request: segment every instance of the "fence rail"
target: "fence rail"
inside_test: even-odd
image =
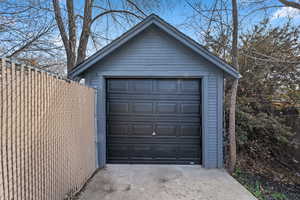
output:
[[[0,126],[0,200],[22,200],[26,199],[35,200],[48,200],[63,199],[68,195],[76,191],[82,186],[95,170],[96,166],[95,143],[95,121],[94,117],[95,107],[95,91],[76,82],[67,81],[45,72],[32,68],[21,65],[17,65],[11,62],[1,59],[0,86],[0,107],[1,113]]]

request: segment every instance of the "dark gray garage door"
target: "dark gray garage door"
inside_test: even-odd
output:
[[[201,161],[201,153],[202,149],[201,144],[201,87],[199,79],[109,79],[107,82],[107,125],[108,129],[107,136],[107,163],[159,163],[182,164],[199,164]]]

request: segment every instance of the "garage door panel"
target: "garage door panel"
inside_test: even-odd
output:
[[[127,102],[111,102],[109,105],[109,112],[112,113],[128,113],[129,111],[129,103]]]
[[[202,157],[201,156],[201,151],[199,151],[199,147],[196,145],[181,145],[180,148],[180,159],[183,160],[193,160],[191,159],[199,160],[194,158]]]
[[[187,122],[196,123],[201,123],[201,121],[197,116],[199,115],[195,114],[157,114],[133,113],[113,113],[110,117],[109,115],[109,120],[117,120],[129,122],[142,121],[154,120],[152,121],[155,122],[184,122],[189,123]]]
[[[157,103],[156,106],[156,112],[154,113],[161,114],[176,114],[178,112],[177,109],[178,105],[177,107],[178,104],[177,103],[167,102],[169,103],[165,102],[167,103]]]
[[[149,114],[147,113],[152,114],[153,112],[153,103],[151,102],[142,102],[138,103],[134,102],[133,104],[132,102],[132,113],[138,113]]]
[[[129,145],[109,145],[108,161],[114,163],[146,163],[164,163],[191,164],[191,162],[198,164],[200,163],[201,153],[196,145],[192,145],[180,146],[172,144],[168,144],[162,145],[158,144],[154,145],[150,144],[133,144]],[[173,162],[167,162],[171,160]]]
[[[153,90],[152,84],[152,80],[150,79],[147,80],[143,79],[136,79],[132,80],[129,80],[129,92],[134,92],[135,94],[137,93],[141,93],[146,94],[144,93],[152,92]]]
[[[179,102],[165,101],[158,101],[160,100],[154,101],[155,100],[149,101],[133,101],[127,100],[121,101],[111,100],[109,106],[109,110],[111,114],[123,114],[125,113],[137,115],[135,114],[158,114],[158,116],[161,116],[161,114],[171,114],[174,116],[173,114],[178,114],[175,116],[186,115],[188,118],[191,114],[195,114],[198,117],[201,111],[201,105],[197,101],[193,101]],[[188,115],[185,114],[190,114]]]
[[[193,92],[199,93],[200,89],[200,87],[199,80],[191,79],[192,80],[187,79],[183,81],[181,81],[181,87],[180,87],[182,92],[184,93]]]
[[[176,124],[166,123],[164,124],[156,124],[155,129],[156,135],[157,137],[164,136],[169,136],[173,137],[177,135],[177,126]]]
[[[140,158],[138,159],[152,159],[153,147],[152,145],[148,144],[133,144],[135,145],[131,145],[131,148],[129,154],[130,154],[130,158],[136,159]]]
[[[143,136],[141,135],[151,136],[152,131],[153,129],[153,125],[151,124],[133,124],[132,127],[132,134],[130,135],[135,136]]]
[[[119,144],[108,144],[108,149],[107,154],[109,159],[114,160],[128,160],[129,158],[129,156],[128,152],[130,151],[130,147],[129,145]]]
[[[168,123],[200,123],[201,125],[201,121],[197,116],[193,115],[179,116],[168,115],[166,114],[158,116],[159,115],[149,115],[149,116],[141,114],[135,114],[137,115],[131,114],[120,114],[116,115],[113,115],[109,116],[108,121],[112,122],[117,121],[126,123],[124,122],[126,122],[130,124],[137,122],[149,122],[149,121],[157,123],[161,122]]]
[[[110,136],[106,139],[109,143],[110,144],[118,144],[118,145],[122,144],[126,145],[128,144],[132,145],[137,144],[152,144],[154,145],[159,144],[161,145],[168,144],[181,145],[192,145],[201,146],[200,139],[200,137],[173,137],[171,138],[167,136],[157,136],[159,135],[153,136],[152,135],[146,136],[142,136],[144,135],[138,136],[130,136],[130,134],[128,138],[128,136]]]
[[[160,80],[155,82],[156,87],[156,91],[163,92],[177,92],[178,88],[178,81],[175,79],[162,79]]]
[[[119,136],[117,135],[121,136],[124,135],[128,135],[130,131],[130,125],[126,124],[115,123],[113,124],[109,124],[108,130],[109,128],[110,132],[110,135]]]
[[[158,145],[154,145],[154,158],[157,159],[163,159],[163,158],[172,160],[176,160],[178,157],[178,147],[177,145],[169,144],[162,145],[156,144]]]
[[[196,124],[192,125],[181,125],[180,128],[180,134],[178,134],[182,137],[187,136],[194,136],[198,137],[196,136],[200,137],[201,135],[201,128],[200,124],[198,125],[199,124]]]
[[[165,101],[169,102],[188,101],[200,102],[200,97],[196,94],[195,93],[189,94],[189,98],[187,101],[186,96],[188,94],[180,93],[173,93],[169,94],[165,92],[163,94],[160,92],[155,92],[151,93],[147,92],[143,93],[139,93],[132,91],[134,92],[118,92],[112,93],[107,95],[108,100],[113,101],[113,100],[122,101],[132,101],[132,100],[137,102],[147,100],[152,101],[156,101],[160,102]]]
[[[200,104],[198,103],[182,103],[181,106],[181,113],[186,114],[200,114]]]
[[[168,163],[179,164],[200,163],[201,159],[201,112],[200,81],[197,79],[110,79],[108,84],[107,95],[108,108],[107,117],[108,128],[107,137],[107,156],[108,162],[115,163]],[[118,84],[123,84],[123,86],[118,86]]]
[[[126,80],[119,79],[115,79],[113,80],[108,80],[108,92],[111,93],[109,92],[123,91],[127,92],[128,90],[128,81]]]

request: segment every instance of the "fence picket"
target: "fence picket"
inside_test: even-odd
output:
[[[95,93],[94,89],[89,88],[72,81],[68,81],[52,74],[27,66],[21,66],[5,59],[1,59],[0,84],[1,127],[0,144],[0,199],[7,200],[14,199],[19,200],[23,199],[42,200],[57,200],[65,198],[67,194],[71,194],[79,189],[91,175],[94,171],[96,166],[95,161],[96,157],[95,152],[95,135],[94,116],[95,106],[94,97]]]
[[[7,150],[8,154],[7,166],[8,176],[8,182],[9,192],[8,199],[13,198],[13,189],[14,191],[13,184],[13,144],[12,146],[13,140],[13,132],[12,127],[13,127],[12,123],[13,113],[13,104],[12,106],[13,99],[13,92],[14,94],[13,87],[13,81],[12,77],[13,73],[11,68],[7,68],[9,72],[8,74],[8,78],[9,82],[10,82],[9,87],[12,92],[12,93],[8,93],[7,97],[8,99],[8,118],[7,116],[8,122],[8,133],[6,139],[7,140],[6,145]]]
[[[5,59],[1,59],[1,98],[1,110],[2,114],[1,117],[1,121],[2,125],[0,138],[1,138],[0,142],[1,148],[0,150],[1,154],[1,177],[2,175],[1,182],[1,198],[5,199],[9,198],[7,196],[7,180],[6,182],[7,174],[6,166],[7,162],[7,153],[5,148],[4,147],[6,139],[7,133],[6,131],[7,127],[7,100],[6,96],[7,94],[6,90],[7,90],[6,84],[7,84],[6,78],[7,73],[5,63],[6,63]]]
[[[25,139],[24,141],[25,135],[25,129],[24,120],[25,116],[24,107],[25,103],[24,94],[24,87],[25,83],[24,78],[24,67],[25,66],[21,65],[20,80],[20,121],[20,148],[19,146],[20,154],[20,184],[19,189],[20,187],[20,199],[22,199],[23,198],[25,193],[24,190],[24,185],[25,187],[24,180],[25,179],[24,172],[24,156],[23,152],[25,151]],[[22,132],[23,130],[24,132],[24,133]]]

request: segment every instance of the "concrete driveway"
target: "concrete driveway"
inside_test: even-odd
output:
[[[200,166],[192,165],[108,165],[106,169],[100,170],[93,178],[79,197],[82,200],[255,200],[256,198],[226,172],[224,170],[210,169],[204,169]]]

